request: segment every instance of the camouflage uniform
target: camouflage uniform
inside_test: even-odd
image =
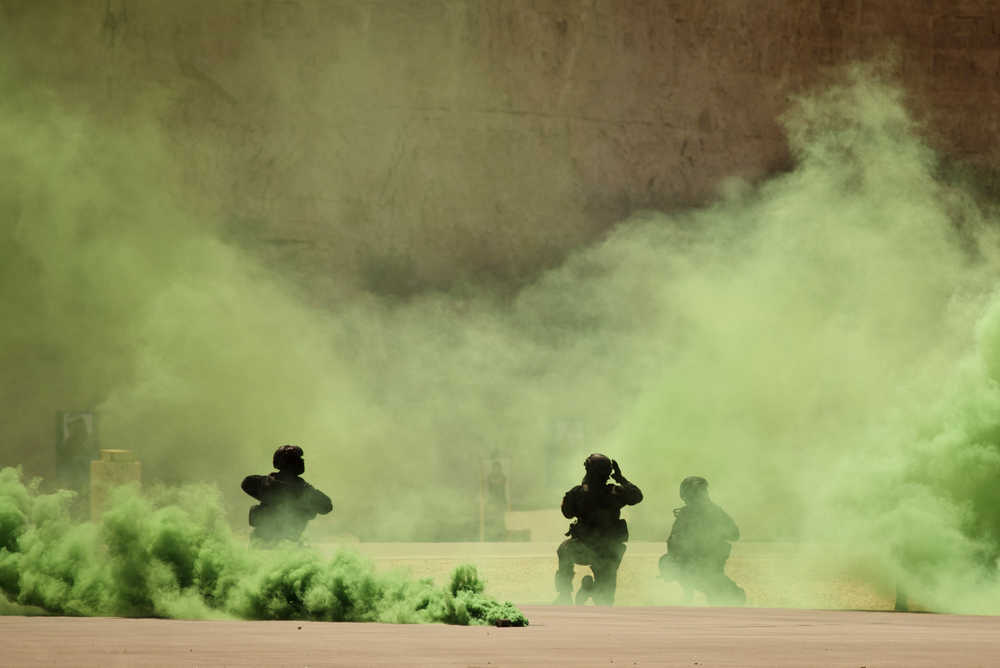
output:
[[[643,497],[639,488],[624,478],[616,464],[603,455],[591,455],[585,462],[587,473],[582,483],[567,492],[562,501],[562,513],[567,518],[577,518],[565,535],[571,536],[557,548],[559,566],[555,578],[555,585],[559,596],[557,603],[566,604],[571,602],[572,586],[575,564],[592,566],[593,578],[586,577],[575,602],[582,605],[591,592],[595,603],[610,606],[614,601],[616,587],[617,571],[625,551],[628,532],[626,521],[619,516],[623,506],[639,504]],[[617,484],[608,484],[607,479],[613,469]]]
[[[266,546],[282,540],[298,542],[308,522],[318,514],[326,514],[332,511],[332,502],[328,496],[314,488],[299,476],[305,470],[301,447],[285,445],[278,449],[274,456],[274,465],[279,471],[266,475],[251,475],[246,477],[241,484],[243,491],[261,502],[250,509],[249,522],[253,528],[251,543],[258,546]]]
[[[720,507],[710,500],[707,490],[708,484],[704,478],[694,476],[684,479],[681,488],[681,496],[687,505],[674,510],[675,521],[667,542],[668,551],[660,560],[661,575],[667,580],[679,582],[684,589],[687,599],[692,598],[694,589],[704,592],[708,604],[741,605],[745,602],[745,592],[725,574],[724,569],[731,552],[731,542],[739,539],[741,533],[732,518]]]

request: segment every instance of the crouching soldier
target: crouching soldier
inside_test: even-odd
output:
[[[695,590],[702,591],[710,605],[742,605],[745,601],[745,592],[725,574],[724,569],[731,552],[730,543],[740,538],[739,529],[730,516],[709,498],[707,479],[691,475],[683,480],[680,487],[680,496],[686,505],[674,510],[675,520],[667,542],[668,552],[659,560],[661,575],[665,581],[677,581],[684,591],[685,599],[690,603]]]
[[[250,509],[249,522],[253,530],[250,537],[251,544],[260,547],[266,547],[283,540],[298,542],[308,522],[318,514],[326,514],[332,511],[332,504],[329,497],[313,487],[300,477],[304,470],[303,450],[298,446],[284,445],[277,449],[273,457],[273,467],[278,470],[267,475],[251,475],[246,477],[241,484],[243,491],[261,502]]]
[[[575,518],[566,535],[570,537],[557,548],[558,565],[555,581],[558,597],[555,604],[573,604],[572,585],[575,564],[590,565],[593,576],[585,576],[576,598],[576,604],[583,604],[591,595],[596,604],[611,605],[614,601],[618,568],[624,554],[628,537],[627,523],[619,515],[624,506],[637,504],[643,499],[642,491],[623,476],[617,463],[602,454],[592,454],[584,461],[585,475],[581,484],[570,489],[564,496],[561,509],[565,518]],[[607,484],[610,475],[617,484]]]

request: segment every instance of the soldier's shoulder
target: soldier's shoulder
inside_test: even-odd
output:
[[[608,484],[606,487],[606,491],[610,494],[616,496],[629,495],[632,493],[630,489],[626,488],[624,485],[612,484]]]
[[[723,520],[729,522],[733,522],[731,515],[720,506],[716,506],[717,510],[717,516]]]
[[[305,488],[312,490],[313,490],[317,489],[312,485],[302,478],[298,478],[298,480],[302,482],[298,483]]]

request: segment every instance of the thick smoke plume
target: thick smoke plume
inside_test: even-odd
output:
[[[34,486],[23,484],[18,469],[0,469],[0,589],[11,601],[61,615],[206,618],[281,619],[373,622],[526,625],[528,620],[510,603],[501,603],[485,595],[474,566],[461,566],[454,571],[449,587],[438,588],[429,580],[411,581],[401,574],[376,574],[372,565],[353,553],[339,552],[328,560],[307,549],[249,550],[234,541],[221,509],[216,491],[203,485],[157,490],[149,499],[123,487],[99,523],[77,523],[70,516],[71,491],[40,495]]]
[[[467,282],[404,298],[341,286],[321,309],[265,264],[220,239],[201,202],[189,195],[158,129],[144,114],[123,127],[101,127],[46,92],[8,82],[0,90],[0,165],[10,178],[0,185],[0,297],[9,322],[0,331],[5,368],[18,385],[8,396],[13,416],[71,400],[100,410],[103,445],[136,450],[150,479],[214,481],[241,517],[248,503],[236,487],[243,474],[264,471],[274,446],[288,441],[305,447],[308,479],[335,499],[334,530],[367,538],[442,539],[474,536],[480,460],[497,449],[511,458],[514,505],[550,509],[582,473],[581,462],[590,451],[608,451],[647,495],[631,516],[634,537],[664,538],[682,477],[700,473],[749,538],[799,541],[803,570],[834,559],[848,575],[896,587],[933,609],[996,612],[995,565],[1000,532],[995,481],[1000,473],[1000,304],[995,295],[998,264],[995,213],[923,143],[900,90],[869,69],[847,71],[842,82],[799,98],[784,120],[796,165],[762,184],[725,183],[715,203],[684,213],[638,212],[600,243],[582,250],[514,295]],[[4,462],[18,463],[20,443],[4,443]]]

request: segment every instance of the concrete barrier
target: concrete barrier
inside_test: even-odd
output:
[[[124,484],[141,483],[141,464],[130,450],[112,449],[103,449],[99,452],[102,458],[91,462],[90,473],[90,489],[91,517],[95,522],[100,518],[110,492],[115,488]]]

